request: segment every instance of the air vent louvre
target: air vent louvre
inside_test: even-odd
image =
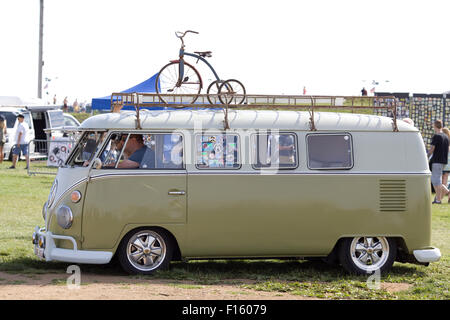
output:
[[[382,212],[402,212],[406,211],[407,199],[406,184],[406,180],[397,179],[395,180],[380,180],[379,185],[379,210]]]

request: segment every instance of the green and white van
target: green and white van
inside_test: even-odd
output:
[[[168,266],[171,260],[245,258],[322,258],[329,262],[339,263],[349,272],[361,274],[388,270],[395,261],[425,264],[440,260],[441,253],[431,242],[431,201],[430,176],[424,144],[419,130],[402,121],[397,121],[398,132],[394,131],[391,118],[362,114],[315,112],[315,131],[311,130],[309,113],[300,111],[252,110],[229,110],[228,116],[229,129],[224,130],[224,114],[222,110],[140,110],[138,127],[135,112],[110,113],[93,116],[84,121],[78,129],[83,133],[64,166],[60,168],[43,209],[45,228],[36,227],[33,239],[36,254],[48,261],[56,260],[74,263],[107,264],[116,255],[125,270],[131,273],[147,274]],[[146,149],[141,161],[136,168],[120,168],[120,164],[127,160],[126,145],[138,135]]]

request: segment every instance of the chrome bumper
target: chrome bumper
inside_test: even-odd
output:
[[[414,256],[418,262],[422,263],[426,263],[439,261],[441,257],[441,253],[439,249],[437,248],[429,248],[431,249],[415,250],[413,252]]]
[[[109,263],[114,253],[107,251],[94,251],[78,250],[76,242],[74,238],[69,236],[55,235],[43,228],[36,227],[32,237],[34,246],[34,251],[36,256],[47,261],[59,261],[75,263],[98,264],[105,264]],[[73,249],[64,249],[56,247],[54,239],[57,239],[71,241],[73,245]]]

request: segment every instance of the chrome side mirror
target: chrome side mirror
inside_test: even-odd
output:
[[[97,169],[101,169],[102,167],[102,161],[98,158],[96,158],[94,159],[93,168]]]

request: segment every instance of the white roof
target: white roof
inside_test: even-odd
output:
[[[224,130],[224,112],[220,110],[160,110],[156,111],[140,110],[141,129],[191,129],[195,128]],[[308,112],[304,111],[251,110],[230,110],[228,117],[230,129],[271,129],[310,131],[310,116]],[[347,130],[356,131],[393,131],[393,122],[391,118],[379,116],[347,113],[314,112],[315,128],[320,131],[343,131]],[[125,111],[120,113],[110,113],[97,115],[87,119],[81,124],[80,129],[136,129],[136,113],[132,111]],[[398,119],[397,124],[399,131],[418,131],[418,129]]]
[[[16,96],[0,96],[0,106],[22,107],[26,106],[41,105],[46,105],[45,101],[43,99],[35,98],[27,98]]]

